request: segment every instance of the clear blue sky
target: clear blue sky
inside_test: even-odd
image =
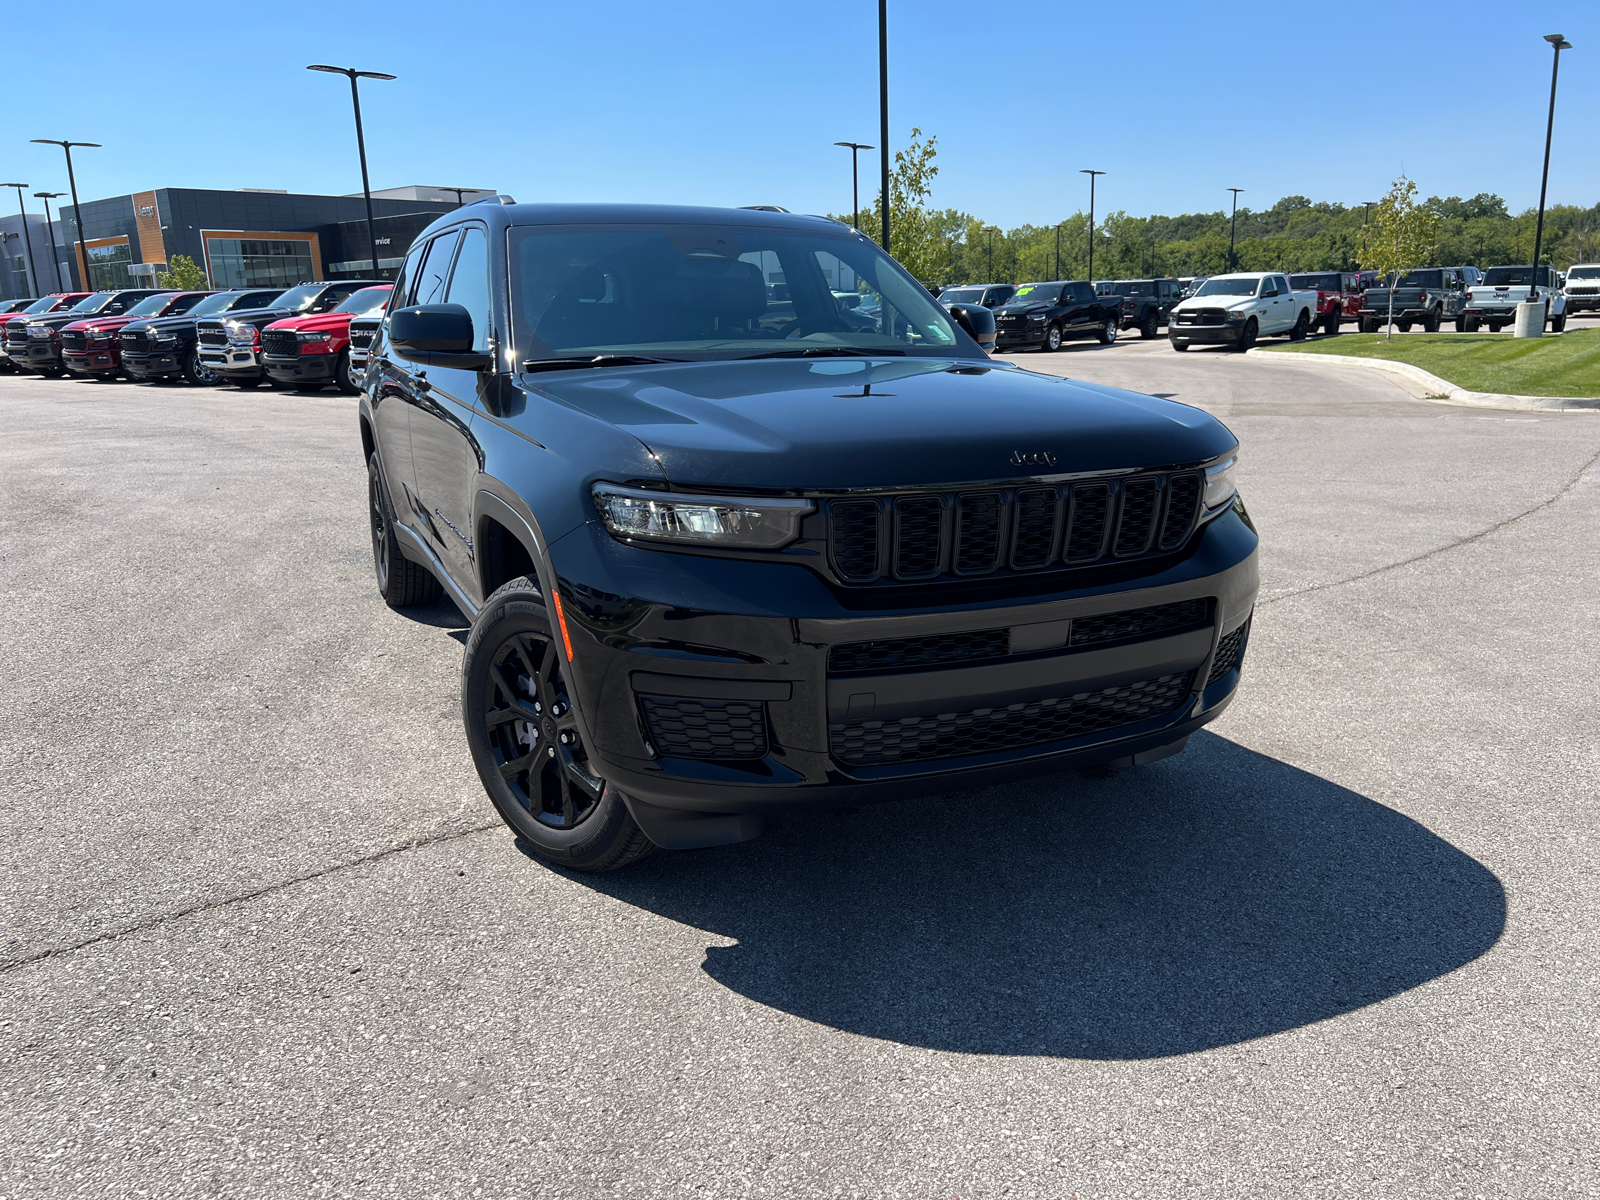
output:
[[[525,201],[654,201],[722,205],[772,203],[810,213],[848,209],[848,155],[834,140],[878,141],[874,0],[546,3],[178,4],[104,5],[84,0],[47,18],[59,35],[29,48],[7,41],[0,176],[65,191],[60,151],[27,143],[33,136],[104,142],[77,159],[83,199],[163,186],[262,187],[342,194],[360,189],[347,87],[339,77],[305,72],[313,60],[390,71],[399,81],[363,85],[363,105],[374,188],[417,183],[495,187]],[[1596,112],[1600,107],[1600,5],[1593,3],[1283,4],[1232,9],[1209,4],[1039,4],[890,0],[892,136],[900,146],[914,124],[940,139],[936,205],[963,208],[1003,226],[1054,221],[1085,204],[1083,166],[1103,169],[1097,208],[1140,214],[1223,209],[1230,184],[1247,189],[1241,202],[1263,208],[1287,193],[1352,203],[1377,197],[1403,168],[1426,196],[1499,192],[1515,210],[1536,203],[1549,78],[1548,32],[1567,33],[1550,182],[1551,202],[1600,202]],[[864,155],[864,202],[876,169]]]

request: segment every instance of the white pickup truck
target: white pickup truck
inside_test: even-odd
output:
[[[1315,319],[1318,297],[1316,290],[1294,291],[1283,273],[1238,273],[1212,276],[1199,286],[1194,295],[1175,305],[1168,318],[1169,340],[1174,350],[1185,351],[1192,344],[1230,344],[1240,350],[1248,350],[1259,337],[1286,333],[1291,340],[1304,340]]]
[[[1475,332],[1485,324],[1492,334],[1514,322],[1517,305],[1528,300],[1533,273],[1531,266],[1493,266],[1484,271],[1482,279],[1468,290],[1464,324],[1465,332]],[[1540,298],[1546,302],[1546,321],[1552,331],[1561,332],[1565,329],[1567,313],[1567,295],[1561,285],[1560,276],[1547,265],[1540,265],[1538,276]]]

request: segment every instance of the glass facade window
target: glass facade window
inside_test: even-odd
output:
[[[212,285],[217,288],[289,287],[315,278],[310,240],[301,239],[268,239],[206,238]]]
[[[11,266],[10,295],[6,298],[22,298],[31,295],[25,258],[20,255],[11,259]]]
[[[135,285],[127,269],[133,260],[130,247],[125,240],[114,244],[87,247],[85,252],[88,264],[90,288],[97,291],[126,289]]]

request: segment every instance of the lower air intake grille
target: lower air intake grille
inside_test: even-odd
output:
[[[1108,644],[1115,642],[1148,640],[1204,627],[1210,624],[1210,601],[1204,597],[1165,605],[1072,619],[1069,645],[1073,647]]]
[[[1007,628],[841,644],[834,646],[829,653],[828,668],[830,673],[895,670],[900,668],[962,662],[1003,657],[1009,653],[1010,634]]]
[[[1212,669],[1207,681],[1208,685],[1220,679],[1236,668],[1241,666],[1249,634],[1250,620],[1246,622],[1222,638],[1219,644]]]
[[[994,708],[894,720],[829,724],[830,752],[840,762],[857,766],[947,759],[1004,751],[1082,737],[1172,713],[1188,699],[1192,673],[1185,672],[1104,690]]]
[[[745,760],[765,757],[768,747],[764,706],[760,701],[708,700],[650,697],[640,698],[650,739],[658,755],[703,760]]]

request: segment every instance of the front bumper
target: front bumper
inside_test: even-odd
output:
[[[116,350],[87,350],[85,351],[65,351],[62,356],[62,364],[66,370],[74,374],[87,377],[114,374],[120,366],[120,356]]]
[[[333,364],[337,359],[337,355],[317,354],[292,357],[269,355],[262,355],[262,365],[268,376],[276,382],[289,383],[300,383],[308,381],[328,381],[334,378]]]
[[[124,372],[131,378],[141,380],[175,376],[182,373],[182,365],[176,351],[156,351],[145,354],[135,354],[123,353],[121,360]]]
[[[1510,322],[1516,318],[1516,303],[1511,304],[1501,304],[1473,306],[1466,309],[1464,315],[1469,318],[1475,318],[1485,321],[1489,320]]]
[[[1043,344],[1048,328],[1048,322],[1040,322],[1019,327],[997,328],[994,348],[999,349],[1015,346],[1035,346]]]
[[[863,597],[836,592],[804,567],[712,558],[622,546],[594,522],[551,545],[574,652],[572,667],[586,745],[601,774],[643,805],[681,812],[743,814],[894,799],[1141,756],[1175,744],[1220,713],[1238,685],[1237,665],[1212,677],[1219,644],[1249,621],[1257,590],[1257,538],[1240,503],[1206,525],[1187,550],[1133,583],[1073,583],[1075,572],[1062,572],[1064,590],[1043,597],[887,610],[852,609]],[[968,666],[952,661],[906,669],[830,671],[830,649],[842,643],[977,636],[1008,630],[1005,654]],[[1175,634],[1077,650],[1064,643],[1071,620],[1192,602],[1209,615],[1204,625]],[[1085,724],[1074,715],[1085,704],[1095,715]]]
[[[10,361],[21,369],[35,371],[56,371],[61,369],[62,363],[60,347],[58,343],[31,340],[19,351],[14,343],[11,349]]]
[[[1217,344],[1238,342],[1244,322],[1220,324],[1184,324],[1168,323],[1168,339],[1182,341],[1192,344]]]
[[[226,347],[202,346],[197,356],[201,365],[225,378],[257,378],[265,374],[256,350],[230,345]]]

